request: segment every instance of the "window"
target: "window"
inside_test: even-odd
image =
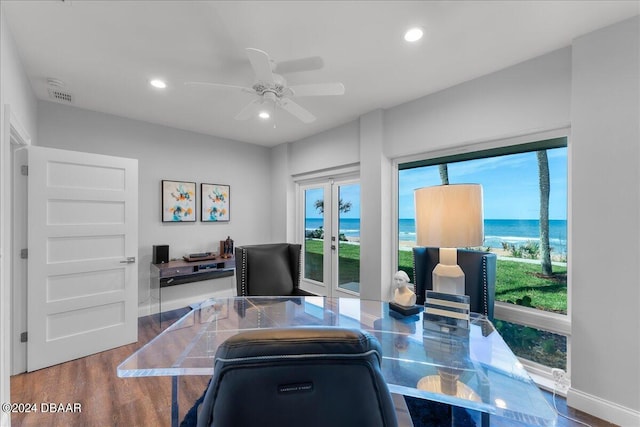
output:
[[[496,326],[516,355],[549,367],[566,369],[566,354],[568,329],[567,274],[567,138],[556,138],[519,145],[398,164],[398,268],[406,271],[413,280],[412,247],[416,245],[413,192],[416,188],[452,183],[478,183],[483,185],[485,240],[483,246],[475,249],[494,252],[498,255],[496,289]]]
[[[324,178],[298,184],[298,190],[301,216],[298,221],[302,226],[303,259],[301,287],[316,294],[330,296],[358,296],[360,291],[360,185],[357,177],[352,174],[335,178]]]

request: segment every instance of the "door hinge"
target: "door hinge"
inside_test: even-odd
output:
[[[20,254],[20,258],[23,259],[28,259],[28,250],[26,247],[25,249],[21,249]]]
[[[20,342],[22,342],[23,343],[28,341],[28,332],[22,332],[20,335]]]
[[[28,176],[28,165],[21,165],[21,175],[26,176]]]

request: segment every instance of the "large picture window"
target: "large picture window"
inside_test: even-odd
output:
[[[567,338],[552,328],[540,328],[546,321],[535,321],[536,317],[566,316],[568,311],[567,271],[567,138],[557,138],[520,145],[398,164],[398,268],[407,272],[413,281],[412,247],[416,245],[414,202],[414,189],[443,184],[477,183],[483,186],[485,239],[483,246],[476,249],[497,253],[496,302],[507,309],[501,311],[496,308],[496,325],[507,342],[518,356],[549,367],[566,369]],[[506,318],[500,319],[499,312],[517,313]],[[519,317],[520,309],[528,314]]]

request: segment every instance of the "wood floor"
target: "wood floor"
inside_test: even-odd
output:
[[[34,372],[17,375],[11,378],[11,400],[15,403],[35,403],[39,411],[34,413],[12,414],[12,426],[64,426],[101,427],[116,426],[131,427],[140,426],[169,427],[171,416],[171,381],[168,377],[117,378],[116,367],[136,350],[160,333],[161,329],[156,316],[139,318],[139,342]],[[181,377],[179,384],[180,420],[183,416],[205,389],[209,378],[196,376]],[[558,397],[557,402],[560,412],[585,422],[594,427],[608,427],[613,425],[567,407],[564,399]],[[81,412],[41,412],[41,403],[56,403],[46,407],[59,409],[62,403],[64,408],[73,409],[74,404],[81,404]],[[168,316],[162,315],[164,328],[186,311],[177,310]],[[512,426],[510,422],[492,416],[493,427]],[[559,417],[557,425],[561,427],[578,426],[582,425]],[[545,393],[550,402],[551,394]]]

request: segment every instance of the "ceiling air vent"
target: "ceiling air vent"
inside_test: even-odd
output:
[[[73,102],[73,97],[71,93],[67,92],[57,89],[49,88],[48,90],[49,98],[53,99],[59,102],[68,103],[70,103],[69,104]]]

